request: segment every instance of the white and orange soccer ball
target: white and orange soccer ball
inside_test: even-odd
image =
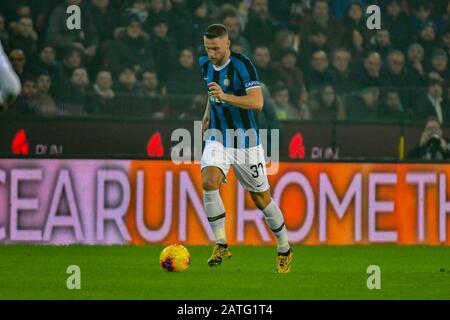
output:
[[[168,246],[163,249],[160,255],[160,264],[162,268],[166,271],[171,272],[180,272],[184,271],[189,267],[190,263],[190,255],[188,250],[182,245],[173,244],[173,245]]]

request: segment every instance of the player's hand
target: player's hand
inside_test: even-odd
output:
[[[215,82],[212,82],[208,84],[208,89],[210,94],[213,96],[217,97],[220,100],[218,101],[223,101],[225,94],[219,85]]]

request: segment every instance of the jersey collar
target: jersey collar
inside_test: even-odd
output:
[[[231,59],[229,58],[226,63],[219,67],[216,67],[214,64],[213,67],[215,71],[220,71],[227,67],[228,65],[231,61]]]

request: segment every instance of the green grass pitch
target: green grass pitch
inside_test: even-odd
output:
[[[292,274],[275,274],[275,247],[232,246],[233,258],[216,268],[209,268],[206,263],[212,247],[188,247],[192,261],[190,268],[185,273],[167,273],[159,267],[159,256],[162,246],[54,246],[0,245],[0,299],[178,299],[182,300],[199,299],[274,299],[278,300],[293,299],[450,299],[450,247],[398,246],[294,246],[294,258]],[[68,265],[78,265],[81,269],[81,290],[68,290],[65,283],[70,275],[66,272]],[[369,290],[366,285],[369,276],[366,272],[368,265],[378,265],[381,269],[381,290]]]

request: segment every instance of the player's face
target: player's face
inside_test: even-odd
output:
[[[230,47],[230,40],[226,37],[219,37],[211,39],[204,37],[204,43],[205,49],[208,55],[208,57],[212,64],[219,66],[223,65],[227,61],[224,61],[227,53]]]

